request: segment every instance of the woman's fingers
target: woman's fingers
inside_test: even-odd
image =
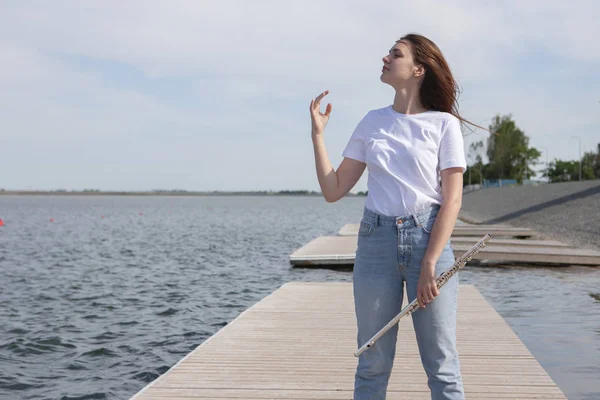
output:
[[[320,110],[320,102],[329,92],[330,91],[326,90],[318,96],[315,99],[311,100],[310,106],[310,110],[312,118],[314,119],[318,116],[322,117],[326,117],[328,119],[331,113],[332,109],[332,104],[328,103],[324,115]]]
[[[425,299],[427,303],[427,304],[433,301],[436,296],[437,298],[438,292],[437,286],[430,286],[428,291],[426,291]]]
[[[417,297],[420,307],[426,308],[426,305],[432,302],[437,295],[439,294],[439,289],[438,291],[437,286],[429,286],[421,290],[420,289]]]
[[[326,96],[329,92],[327,89],[326,91],[322,93],[314,99],[314,102],[313,109],[318,109],[320,106],[320,102],[324,96]]]
[[[427,304],[426,300],[425,291],[419,291],[418,296],[417,294],[417,299],[420,306],[420,307],[425,308],[426,304]]]
[[[316,102],[316,103],[320,103],[321,99],[329,93],[329,91],[327,90],[325,91],[318,96],[317,95]]]

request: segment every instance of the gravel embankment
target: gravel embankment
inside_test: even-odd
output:
[[[589,181],[542,184],[535,186],[523,186],[482,189],[463,193],[463,204],[459,216],[462,221],[473,223],[498,223],[534,229],[543,237],[550,239],[561,241],[576,247],[600,250],[600,180]]]

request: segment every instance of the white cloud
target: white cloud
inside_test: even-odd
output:
[[[578,7],[556,1],[517,1],[487,6],[480,2],[460,1],[449,5],[431,0],[418,2],[387,1],[368,4],[364,2],[184,1],[73,2],[69,1],[3,3],[0,7],[0,88],[4,95],[0,102],[0,138],[10,154],[0,165],[17,167],[0,175],[2,186],[52,188],[57,186],[138,189],[157,187],[174,187],[203,190],[222,189],[318,189],[309,134],[308,104],[312,96],[330,88],[334,112],[326,136],[331,161],[336,166],[349,134],[367,110],[389,104],[394,93],[378,81],[382,56],[402,33],[419,32],[431,37],[442,49],[463,88],[461,112],[475,122],[487,121],[496,113],[512,113],[520,127],[532,137],[532,143],[547,146],[552,157],[574,158],[578,152],[556,139],[575,129],[589,149],[595,147],[598,127],[598,81],[591,81],[600,61],[599,29],[600,5],[591,1],[578,2]],[[165,95],[158,86],[170,79],[181,80],[189,92],[181,101]],[[140,75],[140,82],[129,86],[120,75],[124,69]],[[84,69],[76,60],[85,60],[88,64]],[[365,188],[364,178],[355,190]]]

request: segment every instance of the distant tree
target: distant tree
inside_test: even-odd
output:
[[[540,163],[538,160],[542,153],[535,148],[527,148],[521,153],[519,158],[521,161],[517,166],[517,171],[516,176],[512,176],[520,183],[524,180],[528,180],[532,177],[536,175],[536,172],[530,168],[530,165],[536,166]]]
[[[516,179],[518,183],[522,183],[523,179],[529,179],[537,174],[529,165],[537,165],[541,152],[533,147],[529,147],[529,137],[518,127],[510,114],[502,116],[498,114],[494,118],[489,128],[490,131],[498,133],[498,135],[490,135],[487,140],[487,154],[489,161],[489,167],[483,171],[487,178],[506,179]]]
[[[543,176],[547,176],[550,182],[579,181],[579,161],[564,161],[559,159],[555,159],[549,163],[548,173]],[[600,179],[600,142],[598,145],[597,152],[591,151],[584,154],[581,161],[581,176],[583,180]]]
[[[600,178],[600,143],[598,143],[596,152],[592,151],[588,152],[585,152],[582,158],[582,179],[596,179]]]
[[[555,159],[549,163],[548,173],[547,175],[550,183],[560,182],[575,181],[579,179],[579,161],[566,161]]]
[[[479,182],[479,184],[483,184],[483,166],[482,155],[485,154],[483,149],[484,145],[483,139],[480,141],[471,143],[469,153],[475,158],[475,163],[467,167],[467,170],[465,174],[463,174],[463,184],[471,184],[474,182]]]
[[[596,154],[594,158],[593,166],[594,174],[596,178],[600,178],[600,143],[597,144],[597,149]]]

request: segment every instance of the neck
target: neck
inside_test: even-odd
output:
[[[419,92],[419,87],[416,88],[398,88],[397,87],[393,105],[393,108],[396,112],[404,114],[415,114],[424,112],[429,110],[424,108],[420,101]]]

